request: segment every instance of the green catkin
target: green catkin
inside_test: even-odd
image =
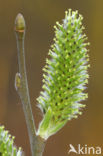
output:
[[[4,130],[4,127],[2,126],[0,126],[0,156],[23,156],[23,154],[21,150],[21,149],[20,147],[18,151],[17,149],[14,145],[13,142],[14,144],[14,137],[12,137],[9,133],[8,135],[8,131]]]
[[[84,26],[83,28],[82,23],[83,17],[77,13],[79,12],[77,11],[72,11],[70,8],[69,10],[65,12],[65,19],[63,20],[63,24],[56,23],[56,26],[54,26],[55,30],[55,34],[54,43],[51,47],[51,50],[49,51],[49,55],[52,59],[46,59],[46,65],[43,70],[45,72],[43,75],[43,90],[40,94],[39,98],[37,99],[39,104],[39,106],[43,113],[44,117],[39,126],[38,135],[39,135],[45,139],[57,132],[60,128],[62,128],[67,121],[78,116],[78,114],[81,114],[81,108],[85,106],[85,105],[80,103],[87,98],[87,93],[83,93],[85,86],[88,82],[88,75],[87,70],[89,65],[88,64],[88,56],[86,46],[90,44],[85,42],[87,38],[85,34],[83,34],[83,32]]]

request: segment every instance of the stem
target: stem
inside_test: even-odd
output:
[[[31,148],[32,156],[42,156],[42,154],[44,147],[44,140],[38,136],[36,136],[36,129],[33,117],[32,110],[30,102],[30,100],[28,86],[26,72],[25,60],[24,45],[25,29],[25,22],[23,16],[20,14],[18,14],[16,20],[15,25],[15,29],[17,41],[18,57],[19,69],[19,73],[16,74],[15,80],[15,84],[16,90],[17,90],[22,102],[23,109],[26,121],[29,137]]]
[[[34,154],[35,152],[34,156],[42,156],[44,151],[45,145],[45,140],[38,135],[39,136],[35,136],[35,147]]]

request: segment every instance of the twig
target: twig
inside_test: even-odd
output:
[[[16,74],[15,81],[15,87],[18,92],[19,95],[21,99],[24,113],[28,130],[29,137],[31,148],[32,156],[42,156],[42,154],[44,147],[44,140],[38,136],[36,136],[36,129],[33,117],[32,112],[30,101],[29,94],[28,86],[26,72],[25,60],[24,47],[25,28],[25,22],[23,16],[20,14],[18,14],[16,18],[15,25],[15,29],[17,41],[18,57],[19,69],[19,73]]]

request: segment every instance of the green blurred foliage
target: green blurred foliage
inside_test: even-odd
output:
[[[89,70],[90,77],[89,81],[89,85],[87,90],[89,93],[89,98],[85,102],[87,106],[82,115],[76,121],[75,119],[71,121],[59,132],[48,140],[45,150],[44,155],[55,156],[66,156],[69,148],[69,143],[76,145],[80,143],[82,144],[95,145],[101,146],[103,138],[103,133],[102,135],[103,127],[102,121],[103,119],[103,82],[102,84],[103,76],[103,71],[102,73],[103,63],[102,59],[103,57],[103,48],[102,44],[103,32],[103,0],[96,1],[98,0],[77,0],[43,0],[45,1],[37,0],[32,0],[28,1],[22,0],[15,1],[11,0],[12,1],[1,1],[0,4],[0,74],[0,123],[5,125],[6,129],[8,129],[12,135],[16,136],[16,145],[22,147],[26,153],[26,155],[30,155],[29,143],[25,121],[22,109],[21,102],[15,90],[14,86],[14,82],[15,74],[18,70],[18,68],[16,42],[14,31],[14,21],[16,16],[20,11],[24,15],[26,22],[26,37],[25,41],[26,61],[28,77],[29,86],[33,111],[34,115],[36,119],[36,125],[42,116],[39,110],[36,106],[36,99],[39,95],[41,89],[42,83],[42,69],[45,64],[45,59],[51,44],[53,43],[54,31],[53,27],[56,21],[61,21],[64,17],[64,11],[71,7],[74,10],[79,10],[79,13],[84,16],[85,33],[87,34],[89,42],[91,43],[89,55],[90,55],[90,61],[91,67]]]

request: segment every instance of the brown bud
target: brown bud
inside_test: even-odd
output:
[[[15,31],[22,32],[24,32],[25,28],[25,21],[23,15],[20,13],[19,13],[16,18],[15,23]]]

